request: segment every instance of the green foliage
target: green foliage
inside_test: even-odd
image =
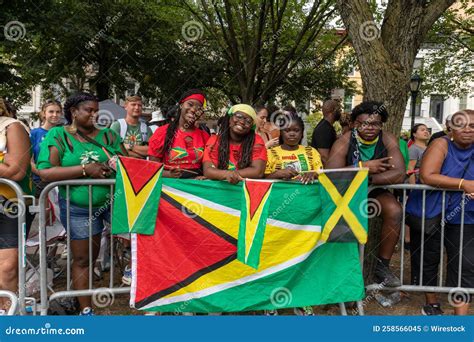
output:
[[[434,93],[455,97],[461,97],[462,95],[471,92],[469,83],[473,80],[474,40],[474,19],[474,8],[469,1],[458,1],[458,6],[450,9],[446,11],[433,27],[427,40],[426,47],[430,48],[429,52],[424,58],[424,62],[420,74],[423,78],[422,91],[427,94]]]
[[[298,106],[310,100],[326,98],[333,88],[346,88],[349,93],[354,87],[346,78],[350,65],[348,58],[337,58],[335,53],[343,45],[345,36],[338,36],[328,23],[335,17],[333,0],[317,2],[317,11],[311,12],[314,1],[285,1],[281,2],[248,0],[238,2],[233,0],[199,2],[163,0],[156,2],[138,0],[122,2],[110,0],[93,1],[51,0],[36,2],[13,0],[2,6],[0,17],[1,24],[18,21],[25,27],[22,39],[8,40],[0,34],[0,95],[13,99],[18,106],[29,100],[29,91],[36,85],[41,85],[46,97],[64,98],[77,91],[92,90],[102,99],[110,98],[114,92],[122,98],[130,82],[137,81],[140,85],[138,92],[150,100],[152,105],[163,107],[171,106],[183,91],[190,88],[203,88],[210,94],[210,115],[215,116],[221,108],[229,104],[246,100],[252,102],[285,102],[296,101]],[[226,44],[224,33],[232,24],[234,28],[231,45]],[[205,11],[194,12],[207,4],[210,17],[204,16]],[[219,26],[218,12],[223,24]],[[230,15],[224,14],[226,5]],[[214,32],[210,23],[217,26]],[[262,3],[266,6],[261,13]]]
[[[203,1],[184,1],[186,7],[203,30],[202,37],[187,44],[198,56],[203,45],[213,52],[205,55],[209,60],[206,64],[213,63],[216,67],[214,74],[219,76],[212,80],[213,86],[223,90],[231,102],[268,103],[278,101],[282,103],[293,101],[304,103],[311,99],[328,97],[332,88],[348,86],[346,77],[348,65],[342,60],[336,64],[335,52],[343,45],[346,36],[338,36],[335,30],[329,27],[329,21],[335,18],[334,1],[284,1],[280,2],[247,0],[241,2],[229,0],[212,2]]]
[[[306,130],[308,145],[311,141],[313,132],[318,123],[322,120],[323,116],[322,112],[319,111],[315,111],[308,115],[306,119],[306,126],[305,128]]]

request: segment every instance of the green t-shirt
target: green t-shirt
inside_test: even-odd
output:
[[[400,138],[399,140],[400,150],[405,162],[406,170],[406,171],[408,170],[409,158],[409,151],[408,146],[406,141]]]
[[[106,162],[108,158],[104,151],[100,147],[88,142],[80,142],[72,135],[66,131],[64,127],[55,127],[49,131],[41,145],[37,166],[39,170],[51,168],[49,147],[53,146],[57,148],[59,152],[60,163],[62,167],[74,166],[96,162]],[[102,129],[94,139],[100,144],[107,147],[109,154],[121,154],[120,143],[120,137],[113,131],[109,129]],[[78,206],[85,207],[89,207],[89,199],[88,186],[70,186],[70,202]],[[92,192],[92,206],[99,207],[105,204],[110,197],[110,190],[109,186],[94,186]],[[66,199],[66,187],[62,186],[59,190],[60,195]],[[115,177],[111,174],[111,178]],[[66,141],[69,140],[70,144]]]
[[[150,127],[147,126],[147,135],[144,141],[140,127],[141,123],[137,125],[133,125],[127,124],[127,130],[125,136],[125,138],[121,140],[124,144],[128,144],[139,145],[137,146],[143,145],[144,142],[148,142],[151,137],[153,133]],[[116,121],[109,127],[114,131],[120,136],[120,125],[119,121]]]

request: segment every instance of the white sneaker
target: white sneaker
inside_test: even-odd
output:
[[[68,253],[67,245],[65,245],[63,250],[60,256],[60,258],[64,260],[67,259]]]
[[[266,310],[264,311],[264,315],[269,316],[278,316],[279,314],[277,310],[275,309],[273,310]]]
[[[306,306],[304,307],[300,307],[294,308],[294,313],[299,316],[313,316],[315,315],[312,307],[310,306]]]
[[[125,268],[123,272],[122,283],[127,286],[130,286],[132,282],[132,272],[131,268],[127,265]]]

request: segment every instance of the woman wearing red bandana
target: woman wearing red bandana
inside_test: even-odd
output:
[[[165,163],[164,177],[177,178],[194,178],[202,175],[202,161],[205,145],[209,138],[209,134],[201,129],[197,128],[195,124],[203,114],[206,103],[205,95],[202,91],[194,89],[186,92],[182,95],[178,103],[179,107],[177,115],[175,120],[169,124],[159,127],[150,139],[148,154],[151,160]]]

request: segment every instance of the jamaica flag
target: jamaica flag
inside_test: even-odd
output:
[[[337,172],[320,175],[320,182],[308,185],[292,182],[248,182],[232,185],[225,182],[170,179],[164,178],[154,235],[132,235],[132,276],[131,306],[142,310],[166,312],[226,312],[286,308],[361,300],[364,296],[364,287],[359,260],[357,239],[364,240],[361,226],[366,235],[367,223],[360,202],[367,198],[367,171],[349,170],[337,177]]]
[[[112,219],[112,234],[130,233],[153,234],[155,227],[159,202],[159,198],[161,193],[163,164],[139,159],[124,157],[119,157],[117,164],[117,170]]]

